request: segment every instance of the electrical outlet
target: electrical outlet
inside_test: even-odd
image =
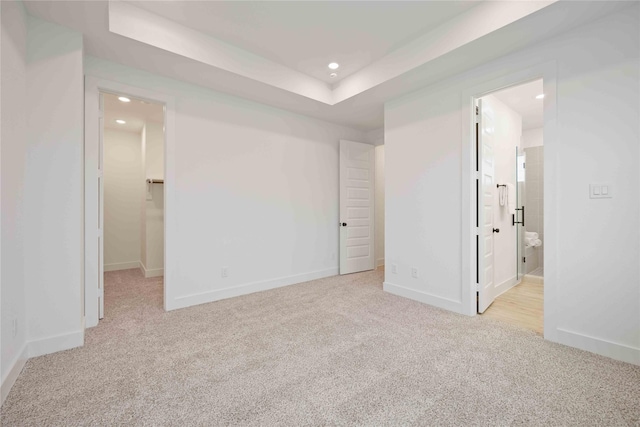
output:
[[[221,277],[225,278],[228,277],[228,267],[223,267],[221,270]]]
[[[14,339],[17,335],[18,329],[18,322],[17,318],[13,318],[11,322],[12,328],[12,336]]]
[[[391,268],[392,273],[397,274],[398,272],[398,268],[397,264],[393,264],[392,263]]]
[[[412,267],[411,272],[412,277],[414,278],[418,278],[418,269],[416,267]]]

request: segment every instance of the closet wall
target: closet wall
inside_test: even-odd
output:
[[[140,256],[141,267],[146,277],[162,276],[164,267],[164,185],[159,183],[153,184],[145,183],[145,189],[144,200],[140,217],[142,225],[140,232]],[[159,123],[147,122],[142,133],[142,145],[144,153],[142,160],[142,166],[145,176],[145,180],[164,180],[164,137],[163,124]]]
[[[140,256],[141,218],[138,214],[141,204],[141,195],[144,190],[143,183],[144,177],[141,165],[142,160],[141,139],[140,133],[123,131],[107,128],[104,133],[104,271],[120,270],[139,267]]]
[[[163,123],[147,122],[140,133],[107,128],[104,131],[104,255],[105,271],[109,271],[140,268],[146,277],[162,276],[164,259],[164,185],[159,183],[147,184],[146,179],[164,180],[164,146]]]

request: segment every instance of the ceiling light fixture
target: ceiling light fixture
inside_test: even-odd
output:
[[[331,77],[329,78],[333,78],[337,77],[337,73],[334,72],[329,75]]]
[[[332,69],[330,70],[335,70],[339,68],[339,64],[335,62],[333,62],[328,64],[328,68]]]
[[[122,96],[118,97],[118,101],[119,100],[122,102],[126,103],[130,102],[130,99],[126,97]]]
[[[121,124],[126,124],[126,121],[121,119],[117,119],[116,122],[116,123]]]
[[[545,94],[540,94],[535,97],[537,99],[543,99],[545,96]]]

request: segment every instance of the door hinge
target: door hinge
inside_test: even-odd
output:
[[[103,288],[98,288],[98,298],[104,298],[104,288],[102,287]]]
[[[475,287],[476,292],[479,292],[480,288],[479,289],[479,284],[477,283],[476,282]]]
[[[523,263],[526,263],[526,257],[523,257]]]
[[[476,105],[475,110],[476,115],[479,115],[479,107],[477,106]]]

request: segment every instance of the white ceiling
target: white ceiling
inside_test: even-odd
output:
[[[543,82],[541,79],[532,82],[508,88],[492,94],[513,110],[522,116],[522,129],[524,130],[543,127],[543,112],[544,101],[541,99],[536,99],[536,96],[544,93],[543,88]]]
[[[164,105],[157,104],[127,96],[131,101],[127,103],[123,102],[118,99],[119,95],[111,94],[103,93],[104,101],[104,127],[112,129],[140,133],[147,122],[163,123],[164,119]],[[126,124],[120,124],[115,121],[118,119],[124,120]]]
[[[384,103],[453,75],[467,71],[488,61],[537,43],[617,10],[631,6],[631,2],[504,1],[460,2],[384,2],[368,1],[342,2],[199,2],[179,1],[142,3],[94,1],[36,1],[26,0],[28,14],[83,32],[85,53],[105,67],[116,67],[115,63],[313,117],[367,131],[383,127]],[[328,84],[326,78],[326,64],[330,59],[341,62],[341,80]]]
[[[477,1],[374,1],[368,2],[338,1],[268,2],[260,1],[218,2],[196,1],[191,2],[143,1],[132,1],[131,4],[189,27],[288,67],[328,83],[334,83],[372,63],[399,47],[476,5]],[[341,64],[335,79],[329,78],[330,70],[326,67],[331,61]]]

